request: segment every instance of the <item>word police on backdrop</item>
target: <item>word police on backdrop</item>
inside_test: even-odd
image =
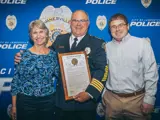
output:
[[[155,26],[160,26],[160,19],[132,19],[130,25],[131,26],[138,26],[139,27],[140,26],[145,27],[145,26],[149,27],[150,25],[150,27]]]
[[[86,0],[86,3],[84,4],[116,4],[117,0]]]
[[[0,49],[27,49],[28,43],[26,42],[21,42],[23,43],[18,42],[20,43],[16,42],[18,43],[14,42],[0,42]]]
[[[0,4],[26,4],[27,0],[0,0]]]

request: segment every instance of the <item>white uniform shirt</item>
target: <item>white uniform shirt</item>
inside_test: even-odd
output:
[[[71,47],[74,42],[74,38],[76,38],[73,34],[72,34],[69,40],[70,48],[71,50]],[[76,46],[78,45],[81,40],[82,40],[85,35],[84,35],[80,37],[77,37],[77,43]]]
[[[140,38],[135,37],[128,34],[123,38],[121,42],[117,42],[114,38],[111,42],[107,43],[106,47],[107,51],[107,59],[109,66],[109,75],[106,84],[107,89],[111,90],[117,93],[132,93],[139,90],[143,89],[145,86],[145,93],[144,102],[150,104],[154,105],[155,101],[155,96],[157,89],[158,73],[157,66],[152,48],[150,44],[147,40]]]

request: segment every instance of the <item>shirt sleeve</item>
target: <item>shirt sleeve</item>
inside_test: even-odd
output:
[[[143,56],[142,60],[143,58],[144,69],[144,73],[145,89],[145,93],[144,102],[149,104],[154,105],[156,99],[155,96],[157,89],[157,82],[159,77],[158,75],[158,71],[156,62],[155,58],[151,45],[148,41],[144,40],[143,46],[143,50],[142,54]]]
[[[26,57],[26,54],[27,50],[24,50],[22,54],[21,52],[21,59],[20,63],[15,65],[15,69],[13,78],[11,84],[11,95],[13,96],[17,95],[20,91],[21,88],[19,87],[23,86],[20,84],[23,82],[21,82],[23,71],[22,73],[23,65],[22,65],[24,61],[24,57],[26,59],[28,59],[28,54]]]
[[[90,85],[87,87],[86,92],[88,92],[92,97],[93,95],[93,100],[97,101],[102,92],[104,88],[104,86],[106,82],[108,74],[108,68],[106,60],[106,55],[105,51],[103,47],[104,42],[99,43],[101,44],[96,43],[98,44],[96,45],[100,47],[97,47],[93,56],[92,57],[93,60],[92,61],[93,64],[92,65],[94,66],[94,70],[92,75],[92,79]]]
[[[11,95],[14,96],[18,93],[19,93],[19,86],[21,86],[20,83],[21,83],[20,78],[19,69],[19,65],[18,63],[15,67],[14,76],[11,83]]]

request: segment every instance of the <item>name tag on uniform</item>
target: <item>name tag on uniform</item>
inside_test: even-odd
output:
[[[58,46],[58,48],[64,48],[64,46]]]

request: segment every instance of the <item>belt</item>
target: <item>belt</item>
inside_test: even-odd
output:
[[[106,89],[109,91],[119,96],[120,97],[131,97],[142,94],[146,91],[145,90],[144,87],[142,90],[136,91],[132,93],[119,93],[113,92],[112,90]]]

